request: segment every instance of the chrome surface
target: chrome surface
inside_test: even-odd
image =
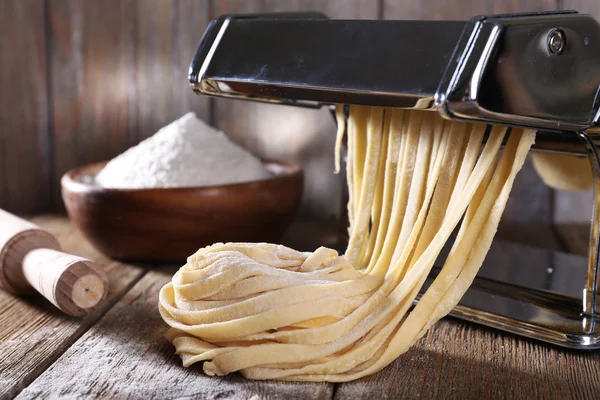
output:
[[[600,317],[600,311],[598,307],[599,276],[600,272],[599,259],[600,261],[600,245],[599,241],[600,235],[600,158],[598,148],[591,135],[581,134],[587,146],[594,180],[594,194],[593,215],[591,225],[590,238],[587,273],[583,293],[583,314],[590,316],[596,316]]]
[[[443,21],[332,21],[320,14],[226,15],[212,21],[203,36],[190,66],[189,81],[195,91],[200,94],[293,105],[319,107],[323,104],[360,104],[407,108],[435,109],[448,118],[538,129],[534,150],[588,156],[594,173],[595,200],[589,258],[580,257],[495,241],[473,285],[450,315],[474,322],[562,346],[579,349],[600,349],[599,259],[600,213],[600,98],[600,28],[591,17],[570,12],[478,17],[468,22]]]
[[[422,21],[330,20],[308,16],[266,17],[262,15],[233,16],[225,15],[212,21],[201,40],[190,66],[189,81],[195,91],[202,94],[287,104],[319,107],[323,104],[345,103],[414,108],[432,108],[435,93],[466,23],[462,21]],[[382,40],[382,38],[410,38],[410,40]]]
[[[553,54],[560,55],[563,51],[566,43],[565,34],[559,29],[554,29],[549,32],[548,38],[548,51]]]
[[[581,288],[587,273],[587,259],[583,257],[495,240],[474,282],[450,315],[462,319],[561,346],[578,349],[600,349],[600,319],[584,315],[581,310],[582,298]],[[439,268],[434,268],[421,292],[423,292],[437,275]],[[440,265],[451,246],[449,242],[436,264]]]
[[[580,131],[593,127],[600,118],[600,74],[595,73],[600,67],[600,27],[590,16],[569,12],[543,13],[478,17],[468,22],[452,21],[414,21],[328,20],[321,15],[289,14],[273,16],[257,15],[226,15],[213,20],[203,36],[190,66],[189,82],[197,93],[259,101],[315,107],[332,103],[361,104],[409,108],[435,108],[447,118],[472,120],[558,131]]]
[[[581,131],[593,126],[600,106],[597,94],[600,87],[600,74],[595,73],[600,67],[600,27],[590,16],[573,13],[552,13],[536,15],[477,17],[468,24],[473,28],[465,31],[436,95],[436,104],[441,113],[451,119],[477,120],[499,124],[565,131]],[[548,36],[559,35],[559,31],[564,35],[560,55],[550,52],[548,48]],[[555,43],[560,44],[558,38]]]
[[[536,140],[533,146],[533,151],[540,151],[552,153],[569,154],[584,157],[588,157],[588,151],[586,143],[577,132],[563,132],[559,133],[552,131],[538,131],[536,135]],[[597,146],[600,145],[600,138],[590,138]]]
[[[474,282],[450,315],[461,319],[568,348],[593,350],[600,349],[600,300],[597,289],[600,269],[596,267],[598,258],[598,214],[595,210],[592,229],[589,248],[590,254],[589,258],[500,241],[494,242]],[[560,133],[539,131],[536,138],[536,150],[578,155],[582,157],[589,157],[596,162],[594,172],[596,187],[600,182],[599,163],[595,152],[589,152],[586,146],[598,146],[600,138],[573,132]],[[437,275],[439,268],[435,266],[422,291],[423,292]],[[441,265],[451,246],[449,242],[440,256],[436,265]],[[575,138],[568,141],[564,138]]]

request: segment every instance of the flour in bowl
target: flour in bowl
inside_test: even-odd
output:
[[[217,185],[247,182],[268,178],[271,174],[259,159],[229,140],[222,132],[218,131],[201,120],[191,112],[159,130],[156,134],[124,152],[109,162],[96,176],[96,183],[107,188],[135,189],[148,188],[167,188]]]

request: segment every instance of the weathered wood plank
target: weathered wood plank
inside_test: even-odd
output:
[[[385,19],[412,19],[435,20],[467,20],[474,16],[482,14],[497,14],[515,12],[526,12],[558,9],[558,5],[556,0],[510,0],[504,1],[482,0],[484,1],[475,0],[456,2],[447,2],[443,0],[415,0],[409,1],[383,0],[383,14]]]
[[[125,398],[167,397],[226,398],[273,398],[326,398],[332,396],[331,385],[300,384],[245,381],[239,375],[223,378],[211,378],[204,376],[198,367],[187,369],[181,367],[179,358],[174,355],[172,346],[162,337],[166,328],[156,310],[158,290],[171,276],[176,268],[165,268],[148,274],[95,325],[76,342],[45,372],[21,394],[21,398],[99,396]],[[445,397],[456,398],[592,398],[600,387],[597,367],[600,362],[600,353],[572,352],[447,318],[440,322],[410,351],[377,375],[337,386],[336,398],[417,398]],[[294,235],[309,228],[301,224],[295,226],[287,241],[298,246],[305,245],[303,234]],[[47,221],[44,225],[56,231]],[[61,243],[70,242],[61,236]],[[60,227],[62,221],[53,221]]]
[[[154,134],[157,130],[190,111],[196,112],[199,118],[209,122],[209,98],[205,96],[198,96],[190,89],[187,79],[187,75],[193,54],[208,22],[208,0],[197,1],[175,0],[137,0],[135,4],[135,17],[136,23],[134,43],[134,69],[132,78],[135,89],[135,119],[134,128],[128,144],[133,145]]]
[[[60,197],[60,178],[67,170],[87,163],[110,159],[153,134],[160,128],[189,111],[194,111],[202,118],[209,120],[209,98],[195,96],[187,81],[187,74],[192,55],[208,20],[206,1],[135,0],[98,2],[62,1],[50,0],[49,7],[51,38],[50,42],[52,129],[54,136],[54,163],[52,183],[54,204],[58,206],[62,204]]]
[[[600,19],[600,3],[595,0],[562,0],[562,9],[567,10],[575,10],[579,12],[593,15],[596,19]]]
[[[14,397],[50,365],[121,297],[141,276],[143,271],[139,268],[112,262],[95,251],[68,222],[65,217],[50,217],[35,218],[33,221],[54,233],[65,251],[93,259],[101,266],[107,270],[110,282],[108,299],[102,308],[82,319],[78,319],[65,316],[39,294],[28,297],[16,297],[0,291],[0,398]]]
[[[0,14],[0,52],[1,56],[0,69],[0,208],[19,213],[38,213],[47,209],[50,197],[49,188],[49,148],[47,94],[47,68],[45,55],[44,2],[36,0],[2,2]]]
[[[253,1],[239,0],[212,0],[212,12],[213,16],[231,13],[281,12],[301,11],[306,12],[320,12],[324,13],[331,18],[342,19],[348,19],[357,18],[362,19],[377,18],[379,9],[378,1],[371,1],[367,2],[359,0],[288,0],[284,1],[278,0],[257,0]]]
[[[49,0],[50,50],[52,132],[54,145],[52,186],[54,207],[62,207],[60,195],[60,178],[68,170],[74,167],[111,158],[126,149],[131,129],[134,101],[132,90],[134,45],[132,35],[135,24],[132,18],[135,4],[131,1],[94,2],[69,0]]]
[[[320,218],[329,218],[338,215],[340,210],[340,197],[343,183],[338,175],[333,174],[333,146],[335,137],[335,123],[328,110],[313,110],[224,99],[215,99],[215,125],[234,140],[259,156],[301,162],[305,171],[305,185],[303,201],[300,212],[303,215]],[[298,11],[314,11],[323,12],[332,18],[377,18],[379,11],[377,1],[348,0],[323,1],[317,0],[298,0],[288,1],[266,0],[261,1],[225,0],[221,1],[215,0],[212,4],[212,17],[228,13],[244,13]]]
[[[414,398],[489,399],[505,398],[526,399],[553,399],[596,398],[600,389],[600,375],[597,370],[600,363],[600,353],[568,351],[511,335],[451,319],[447,319],[440,322],[428,332],[424,338],[397,360],[378,374],[338,386],[335,399],[410,399]]]
[[[195,111],[199,117],[212,124],[211,107],[212,99],[196,95],[190,88],[188,78],[189,66],[197,46],[210,18],[210,0],[193,1],[177,0],[173,5],[173,17],[175,21],[173,28],[173,46],[172,65],[173,85],[171,89],[173,93],[173,108],[180,116],[189,111]]]
[[[20,399],[66,397],[74,398],[87,397],[97,397],[127,399],[152,398],[244,399],[279,398],[326,399],[332,396],[333,384],[292,383],[244,380],[239,374],[222,378],[205,376],[199,367],[183,368],[179,357],[175,355],[173,347],[163,336],[167,329],[157,310],[159,289],[171,278],[176,268],[165,268],[150,272],[141,279],[129,293],[94,326],[66,351],[61,358],[20,394]]]

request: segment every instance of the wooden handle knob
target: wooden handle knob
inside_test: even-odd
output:
[[[105,299],[108,292],[108,279],[104,270],[96,265],[92,261],[51,249],[36,249],[29,252],[24,258],[22,268],[25,278],[34,288],[66,314],[74,316],[81,316],[93,311]]]
[[[60,247],[56,239],[49,233],[37,226],[27,221],[21,219],[0,209],[0,288],[6,291],[17,294],[32,292],[31,286],[24,276],[22,269],[22,263],[26,254],[35,249],[40,248],[44,248],[60,250]]]
[[[0,288],[13,293],[23,293],[32,292],[34,288],[64,312],[73,316],[82,316],[93,310],[105,299],[108,289],[108,281],[105,271],[89,260],[60,252],[60,246],[53,236],[39,227],[4,211],[0,209]]]

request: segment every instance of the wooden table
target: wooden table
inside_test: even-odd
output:
[[[129,265],[112,261],[100,255],[78,234],[64,216],[43,216],[33,219],[56,235],[65,250],[97,260],[108,272],[111,283],[108,302],[102,309],[83,319],[70,318],[60,314],[41,297],[19,298],[0,292],[0,398],[86,398],[93,397],[116,398],[199,398],[203,399],[322,398],[378,399],[383,398],[520,398],[543,399],[600,398],[600,352],[573,352],[452,319],[444,319],[435,326],[407,353],[376,375],[345,384],[269,382],[245,380],[238,374],[221,378],[204,376],[199,367],[183,368],[171,345],[163,336],[167,327],[158,314],[157,301],[160,287],[170,279],[178,266],[153,266]],[[579,230],[570,230],[563,237],[572,250],[580,252],[586,247]],[[296,225],[296,233],[308,229],[305,225]]]

